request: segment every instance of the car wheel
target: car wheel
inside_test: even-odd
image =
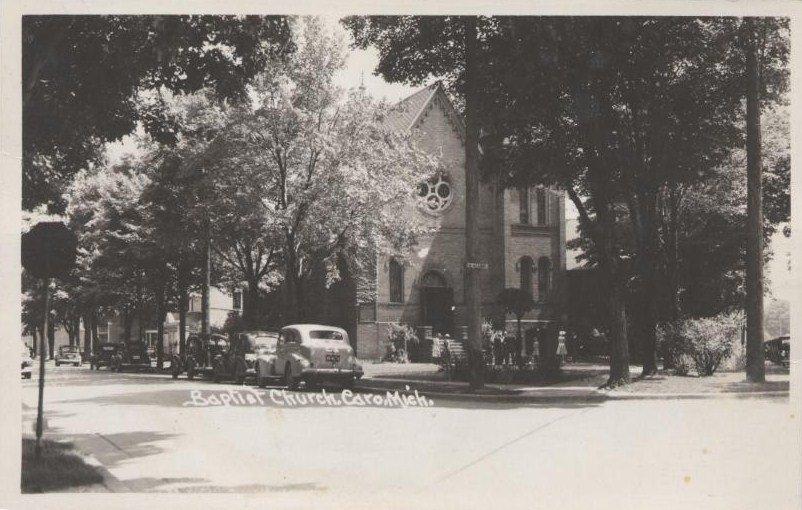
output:
[[[60,366],[60,363],[56,362],[55,361],[55,366],[58,367]]]
[[[81,364],[76,362],[74,365],[75,367],[79,367],[80,365]]]
[[[298,382],[292,375],[291,366],[288,361],[285,366],[284,375],[284,382],[287,389],[294,390],[298,387]]]
[[[355,379],[356,378],[352,377],[348,379],[343,383],[342,388],[343,389],[353,390],[355,382]]]

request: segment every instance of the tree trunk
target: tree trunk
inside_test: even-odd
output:
[[[521,315],[516,315],[517,321],[517,337],[518,347],[516,355],[517,361],[517,365],[522,368],[524,364],[524,358],[523,354],[524,344],[523,336],[522,334]]]
[[[746,121],[747,179],[747,235],[746,258],[746,310],[747,330],[746,353],[746,375],[748,380],[754,382],[765,382],[765,366],[763,344],[763,238],[762,187],[761,137],[760,133],[760,83],[756,27],[755,18],[745,18],[748,34],[747,49],[747,86],[746,97],[747,117]]]
[[[85,312],[83,317],[84,327],[84,357],[90,357],[93,353],[92,347],[91,330],[91,312]]]
[[[142,273],[140,270],[137,275],[137,309],[138,331],[138,335],[137,339],[138,343],[142,343],[144,340],[144,321],[143,298],[143,290]]]
[[[164,278],[162,277],[160,281],[156,295],[156,304],[157,308],[156,312],[157,326],[157,336],[155,349],[157,358],[157,369],[160,370],[163,368],[164,354],[164,322],[166,317],[165,294],[165,290],[163,284]]]
[[[178,292],[179,334],[179,353],[184,355],[186,346],[186,317],[188,306],[188,296],[187,273],[186,264],[182,263],[179,267],[178,278]]]
[[[480,212],[479,167],[479,120],[478,116],[479,94],[478,82],[480,70],[478,60],[476,16],[464,17],[465,51],[465,124],[466,128],[465,141],[465,233],[466,237],[465,248],[465,260],[469,263],[480,263],[480,241],[479,216]],[[465,268],[466,313],[468,332],[468,350],[470,366],[470,385],[472,389],[481,389],[484,385],[484,361],[482,353],[481,320],[480,269],[469,266]]]
[[[243,306],[243,321],[247,329],[257,329],[258,291],[258,280],[254,279],[249,279],[247,283],[247,291],[243,299],[242,308]]]
[[[40,337],[38,333],[37,328],[33,328],[31,331],[32,341],[32,357],[36,357],[36,353],[38,352],[38,345],[39,339]]]
[[[672,324],[677,325],[681,314],[680,304],[678,274],[679,254],[678,218],[679,208],[679,194],[676,183],[672,182],[669,186],[668,193],[668,217],[666,223],[666,272],[670,304],[669,318]],[[664,341],[662,351],[664,370],[673,369],[675,365],[673,353],[668,341]]]
[[[608,291],[608,302],[610,322],[610,375],[605,387],[616,387],[630,382],[626,308],[624,304],[623,292],[615,281]]]
[[[641,376],[648,376],[657,374],[656,332],[657,323],[656,314],[658,291],[657,279],[658,271],[656,266],[659,240],[656,234],[656,207],[657,195],[649,190],[638,194],[638,219],[633,226],[640,229],[640,239],[637,260],[638,271],[640,276],[639,299],[642,309],[640,320],[641,327],[639,331],[643,367]]]
[[[128,344],[131,340],[132,323],[133,319],[129,306],[126,306],[124,310],[124,341]]]
[[[51,318],[47,333],[48,343],[48,349],[49,359],[54,359],[55,339],[55,328],[53,322]]]
[[[92,343],[92,347],[93,353],[97,347],[99,342],[98,333],[98,315],[97,311],[92,312],[91,323]]]
[[[596,196],[602,198],[599,203],[597,214],[601,234],[598,242],[600,259],[599,268],[604,286],[607,290],[607,312],[609,328],[610,356],[610,374],[605,387],[616,387],[630,382],[629,367],[629,354],[626,307],[624,291],[618,270],[615,242],[613,210],[604,198],[605,193],[596,193]]]
[[[211,265],[211,240],[207,231],[207,236],[205,242],[205,250],[203,266],[203,279],[201,295],[201,333],[202,337],[207,338],[210,332],[210,297]]]
[[[294,240],[291,234],[286,234],[285,247],[285,276],[283,288],[285,295],[285,311],[284,318],[287,323],[299,322],[303,319],[302,300],[302,283],[299,277],[300,270]]]

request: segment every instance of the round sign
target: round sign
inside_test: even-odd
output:
[[[67,228],[63,222],[39,222],[26,233],[22,235],[22,265],[32,275],[39,278],[48,278],[66,275],[75,264],[77,239],[73,232]]]

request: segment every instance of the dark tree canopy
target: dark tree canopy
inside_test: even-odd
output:
[[[268,64],[269,59],[293,50],[289,20],[282,16],[93,16],[24,16],[22,24],[23,164],[23,207],[31,208],[39,204],[57,201],[66,179],[88,164],[102,158],[102,145],[131,133],[139,122],[157,141],[169,143],[175,140],[179,126],[165,114],[161,92],[187,93],[209,88],[222,99],[236,101],[245,97],[245,85]]]

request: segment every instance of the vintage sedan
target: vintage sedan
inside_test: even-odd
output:
[[[60,346],[54,358],[56,367],[65,364],[70,364],[76,367],[82,365],[82,356],[78,347],[74,346]]]
[[[146,343],[142,342],[132,342],[128,343],[123,343],[117,353],[110,368],[120,372],[126,369],[131,369],[139,371],[151,369],[151,361],[148,352],[148,347]]]
[[[295,389],[302,382],[309,386],[317,384],[332,383],[345,388],[351,388],[356,380],[362,377],[363,369],[357,360],[353,348],[349,345],[347,332],[340,328],[330,326],[310,324],[288,325],[280,331],[276,350],[275,373],[282,378],[289,389]]]
[[[90,359],[90,369],[98,370],[104,366],[110,369],[114,368],[120,351],[124,348],[124,344],[110,342],[106,342],[96,346],[94,353]]]

